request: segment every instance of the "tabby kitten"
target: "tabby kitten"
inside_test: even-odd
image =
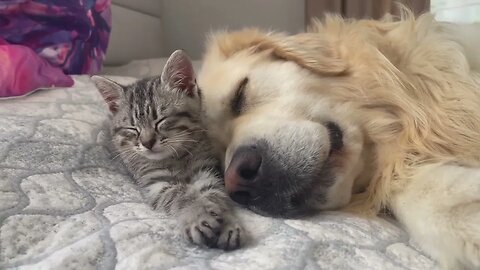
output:
[[[227,250],[234,249],[240,246],[242,230],[236,219],[230,211],[230,202],[224,190],[224,184],[219,172],[218,161],[214,158],[213,151],[201,122],[201,100],[199,91],[195,83],[194,71],[190,59],[183,51],[178,50],[172,54],[168,60],[161,76],[140,80],[128,86],[124,86],[103,77],[93,76],[92,79],[106,102],[113,116],[111,125],[113,146],[138,184],[142,187],[146,196],[155,209],[162,210],[171,215],[176,217],[183,236],[192,243],[209,247],[216,247]]]

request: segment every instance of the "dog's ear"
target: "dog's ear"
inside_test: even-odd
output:
[[[218,33],[212,36],[209,48],[217,50],[217,55],[221,55],[226,58],[240,51],[247,50],[254,52],[261,52],[268,51],[276,57],[290,61],[294,61],[299,65],[316,73],[324,75],[338,75],[344,73],[347,69],[347,63],[340,56],[340,50],[322,34],[313,32],[305,33],[294,35],[288,35],[280,33],[271,33],[263,32],[257,29],[251,28],[234,32],[226,33]]]
[[[274,55],[280,58],[295,62],[299,65],[316,73],[326,75],[339,75],[346,72],[347,68],[347,62],[341,58],[339,49],[330,41],[329,41],[319,33],[304,33],[281,38],[275,37],[266,40],[261,46],[272,50]]]
[[[207,55],[218,55],[224,58],[227,58],[241,51],[245,50],[249,50],[253,52],[258,51],[260,45],[264,43],[273,38],[274,35],[279,38],[284,35],[273,33],[267,33],[260,30],[256,28],[246,28],[241,30],[230,32],[220,32],[212,33],[208,39],[207,49]]]

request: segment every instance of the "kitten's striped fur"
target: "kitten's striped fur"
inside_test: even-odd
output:
[[[168,60],[161,77],[147,78],[128,86],[123,86],[104,78],[96,76],[92,77],[113,114],[112,129],[114,147],[136,181],[143,189],[152,206],[177,218],[182,233],[190,241],[197,244],[225,249],[239,248],[241,242],[241,228],[230,210],[230,201],[226,195],[218,164],[201,121],[201,107],[200,96],[194,82],[194,74],[189,58],[181,51],[176,51]]]

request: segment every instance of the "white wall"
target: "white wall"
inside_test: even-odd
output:
[[[155,16],[151,14],[147,14],[145,10],[141,10],[137,7],[132,8],[124,5],[115,4],[120,0],[116,0],[112,5],[112,27],[109,44],[104,65],[119,65],[128,63],[132,60],[158,57],[162,57],[164,53],[163,44],[163,39],[162,30],[163,26],[159,15]],[[139,4],[145,2],[139,1]],[[158,7],[158,12],[160,11],[160,7]]]
[[[271,29],[293,33],[304,30],[305,14],[305,1],[301,0],[163,0],[162,15],[164,43],[164,49],[165,53],[169,53],[179,48],[185,49],[190,54],[192,58],[198,59],[202,53],[206,34],[211,30],[226,29],[232,30],[242,28],[246,26],[255,26],[267,29]]]
[[[442,21],[446,21],[460,23],[465,23],[480,22],[480,0],[431,0],[431,10],[435,15],[436,19]]]

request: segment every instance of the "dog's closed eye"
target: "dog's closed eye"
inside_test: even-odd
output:
[[[244,106],[245,100],[245,89],[247,85],[248,81],[248,78],[244,78],[239,84],[232,98],[230,105],[232,113],[236,116],[237,116],[241,113]]]

